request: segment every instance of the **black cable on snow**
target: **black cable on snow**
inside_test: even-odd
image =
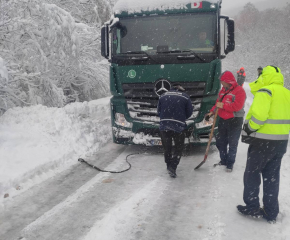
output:
[[[132,155],[136,155],[141,153],[132,153],[134,154],[130,154],[126,156],[126,159],[125,159],[129,166],[127,169],[120,171],[115,171],[103,170],[94,165],[89,163],[85,160],[83,158],[79,158],[78,161],[82,163],[84,163],[89,166],[101,172],[116,173],[122,173],[128,171],[130,168],[131,170],[131,165],[129,161],[128,162],[128,157]]]

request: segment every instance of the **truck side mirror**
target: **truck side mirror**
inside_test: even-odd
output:
[[[104,25],[101,29],[101,55],[107,59],[109,58],[109,27],[108,25]]]
[[[225,54],[229,54],[227,53],[234,51],[235,47],[235,31],[234,20],[232,19],[226,19],[227,29],[227,34],[228,32],[227,39],[227,45],[225,50]]]

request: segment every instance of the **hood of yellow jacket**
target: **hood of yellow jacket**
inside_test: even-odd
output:
[[[264,86],[267,86],[271,84],[276,84],[284,86],[284,78],[281,72],[280,68],[271,66],[266,66],[268,67],[263,68],[262,74],[261,75],[263,80]]]
[[[258,79],[256,81],[249,83],[249,88],[250,86],[251,92],[254,96],[258,90],[264,86],[264,84],[263,79],[261,74]]]

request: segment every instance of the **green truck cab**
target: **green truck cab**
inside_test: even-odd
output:
[[[190,97],[194,110],[192,116],[187,120],[186,137],[185,143],[198,145],[207,143],[209,136],[211,125],[204,121],[204,116],[215,103],[220,89],[221,60],[235,48],[234,33],[234,21],[228,17],[219,15],[222,1],[206,1],[194,2],[190,0],[156,0],[156,3],[149,5],[143,0],[119,0],[114,8],[114,14],[110,20],[103,25],[101,32],[101,50],[102,56],[108,59],[110,63],[111,117],[113,141],[120,144],[130,144],[161,145],[159,129],[159,118],[157,114],[157,104],[160,96],[171,88],[172,84],[176,82],[181,83]]]

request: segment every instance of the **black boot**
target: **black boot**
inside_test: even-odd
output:
[[[176,178],[177,176],[176,174],[176,170],[171,166],[170,165],[167,169],[169,174],[172,178]]]
[[[219,162],[215,164],[214,163],[214,167],[219,166],[226,166],[227,164],[225,162],[221,161]]]
[[[262,208],[260,209],[262,214],[263,214],[263,217],[266,221],[267,219],[267,222],[271,224],[275,224],[276,222],[276,218],[270,218],[264,209],[265,208]]]
[[[228,165],[226,169],[227,172],[232,172],[233,170],[233,165]]]
[[[238,205],[237,208],[238,212],[244,215],[253,217],[254,218],[262,218],[263,216],[263,214],[260,208],[254,209],[256,208],[251,208],[246,206]]]

